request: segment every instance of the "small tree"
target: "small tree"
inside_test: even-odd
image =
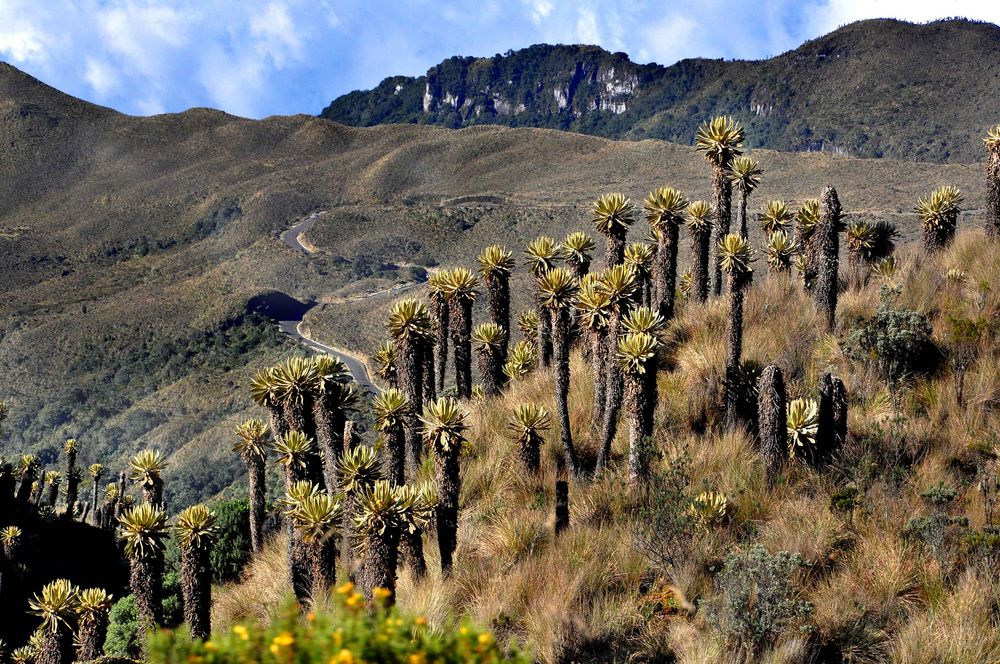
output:
[[[726,426],[731,429],[738,425],[739,419],[739,404],[740,396],[737,388],[742,352],[745,291],[752,277],[751,263],[756,259],[747,239],[735,234],[728,234],[720,242],[716,253],[721,257],[723,270],[729,277],[729,312],[727,332],[727,348],[724,385],[725,391],[724,401]]]
[[[360,445],[344,453],[338,468],[339,488],[343,495],[342,508],[344,519],[345,558],[350,560],[350,539],[354,536],[353,523],[358,514],[357,500],[360,495],[373,487],[376,482],[384,478],[378,454],[374,448],[364,445]],[[415,553],[419,553],[419,559],[416,564],[423,565],[422,545]]]
[[[82,477],[79,469],[77,466],[77,457],[79,446],[76,439],[69,439],[65,442],[63,450],[66,458],[66,468],[65,472],[66,484],[66,518],[73,518],[76,512],[76,508],[79,494],[79,485]]]
[[[589,274],[592,261],[592,253],[596,246],[594,240],[584,232],[574,232],[567,235],[559,247],[560,256],[569,266],[575,277],[579,280]]]
[[[195,505],[187,508],[178,515],[175,528],[181,555],[181,581],[184,610],[184,617],[193,638],[204,640],[209,639],[211,632],[211,589],[212,577],[211,552],[217,533],[215,514],[203,505]]]
[[[963,196],[958,188],[951,186],[944,186],[935,190],[929,195],[920,199],[914,209],[921,221],[924,246],[927,251],[932,253],[946,247],[952,242],[955,232]]]
[[[828,332],[834,329],[838,297],[839,275],[839,233],[841,225],[842,211],[836,190],[832,187],[826,187],[822,195],[822,212],[816,232],[820,255],[817,267],[816,284],[814,296],[818,308],[824,317]]]
[[[713,205],[715,212],[715,224],[720,235],[724,236],[730,232],[732,213],[731,207],[732,187],[730,176],[733,160],[742,154],[742,144],[745,139],[745,130],[734,118],[726,116],[717,116],[703,123],[697,132],[695,140],[696,149],[704,154],[706,160],[712,168]],[[721,256],[716,254],[714,295],[721,295],[722,281]]]
[[[532,403],[517,405],[508,421],[508,425],[512,435],[518,445],[519,456],[527,471],[533,474],[538,472],[540,464],[540,447],[544,441],[542,433],[550,428],[551,422],[549,414],[544,408]]]
[[[648,395],[646,373],[651,371],[655,374],[655,362],[653,367],[648,366],[656,355],[658,343],[653,335],[643,332],[630,332],[620,340],[617,353],[619,369],[624,377],[624,397],[629,426],[629,449],[628,480],[634,488],[647,479],[648,462],[644,448],[647,431],[651,430],[651,424],[646,421],[652,412],[647,403]]]
[[[798,267],[805,291],[812,292],[819,268],[820,243],[816,231],[817,227],[820,221],[820,201],[816,199],[807,199],[802,204],[796,215],[796,230],[795,241],[801,253]]]
[[[131,573],[131,588],[134,595],[143,630],[148,631],[161,625],[163,621],[163,607],[164,541],[167,535],[166,516],[162,510],[149,503],[143,503],[126,511],[120,519],[121,537],[125,543],[125,552],[130,561]]]
[[[432,324],[424,344],[431,344],[430,354],[434,362],[429,366],[424,363],[424,386],[427,387],[426,375],[430,369],[436,378],[436,390],[443,391],[445,386],[450,330],[450,316],[449,305],[444,287],[445,272],[435,272],[430,275],[427,282],[430,305],[429,309]]]
[[[94,525],[100,526],[98,514],[100,490],[100,481],[104,474],[104,466],[99,463],[95,463],[89,466],[88,471],[92,481],[91,509]]]
[[[560,434],[566,467],[569,473],[575,475],[579,472],[577,456],[572,437],[568,401],[570,385],[569,330],[571,319],[571,307],[578,288],[578,283],[570,271],[564,268],[555,268],[540,276],[537,287],[541,301],[553,318],[553,338],[555,373],[556,401],[560,427]]]
[[[662,187],[648,194],[644,203],[646,218],[656,238],[657,243],[652,272],[654,289],[652,306],[667,322],[674,317],[679,227],[683,222],[683,214],[690,202],[676,189],[669,187]]]
[[[135,455],[129,462],[131,480],[141,487],[145,502],[156,507],[163,508],[163,483],[161,475],[167,464],[162,451],[144,450]]]
[[[986,171],[986,227],[987,235],[993,239],[1000,238],[1000,124],[989,129],[984,141],[988,155]]]
[[[263,532],[265,513],[266,488],[265,481],[266,462],[269,434],[269,428],[263,421],[249,418],[234,430],[239,440],[233,449],[239,453],[247,468],[248,483],[249,525],[251,540],[251,549],[255,554],[263,549]]]
[[[431,332],[431,322],[426,306],[415,299],[406,299],[393,304],[387,324],[388,331],[394,341],[395,353],[400,388],[415,407],[423,402],[423,365],[421,359],[421,350],[423,339]],[[420,464],[422,453],[416,415],[407,418],[405,430],[407,447],[407,472],[414,477]]]
[[[456,399],[443,398],[425,405],[421,419],[423,439],[433,449],[437,476],[437,485],[440,501],[436,509],[436,518],[442,573],[450,573],[457,542],[458,514],[461,483],[459,468],[459,459],[462,447],[466,442],[464,434],[467,428],[465,421],[467,415],[460,407]]]
[[[495,323],[489,322],[478,325],[475,329],[472,337],[477,353],[485,398],[493,398],[499,396],[502,392],[504,381],[503,366],[504,362],[503,353],[503,346],[508,335],[506,331]]]
[[[958,315],[947,315],[946,320],[946,328],[947,332],[946,343],[949,363],[956,378],[956,399],[959,407],[964,407],[964,388],[966,374],[978,355],[981,342],[986,336],[988,328],[986,319],[982,316],[976,317],[966,317]]]
[[[506,362],[509,349],[511,324],[510,309],[510,289],[509,280],[515,264],[512,253],[500,245],[492,245],[483,250],[478,259],[480,267],[479,271],[487,294],[487,306],[491,322],[497,325],[505,331],[501,352],[501,366]]]
[[[312,601],[315,605],[328,595],[329,590],[336,582],[336,545],[335,532],[342,519],[342,504],[340,499],[332,497],[326,492],[318,490],[294,502],[290,511],[292,521],[306,545],[311,568],[312,585],[311,592]]]
[[[748,239],[747,206],[749,197],[760,184],[763,173],[757,160],[744,155],[739,156],[732,160],[728,176],[732,185],[740,193],[739,220],[740,224],[739,235],[745,239]]]
[[[691,236],[691,284],[691,296],[699,302],[705,302],[708,296],[710,283],[709,278],[709,251],[711,242],[712,222],[710,218],[711,208],[708,204],[702,201],[695,201],[688,206],[688,217],[685,224]]]
[[[612,193],[600,197],[594,204],[592,210],[593,222],[597,231],[606,237],[606,249],[605,254],[606,268],[621,264],[624,259],[625,243],[629,227],[634,223],[634,207],[628,198],[619,193]]]
[[[113,603],[113,597],[102,588],[91,588],[80,591],[76,609],[78,625],[77,636],[76,660],[82,662],[93,661],[103,654],[103,646],[107,636],[109,621],[109,613]]]
[[[472,306],[478,295],[479,280],[468,268],[455,268],[445,274],[443,286],[449,304],[450,322],[449,328],[453,345],[456,376],[456,388],[459,399],[469,399],[472,395],[471,352],[472,336]]]
[[[598,283],[598,287],[609,300],[610,313],[607,338],[608,380],[606,388],[597,469],[605,469],[610,463],[611,449],[617,430],[623,394],[623,377],[620,371],[614,371],[612,367],[622,330],[622,321],[627,311],[633,306],[636,289],[636,283],[634,270],[624,265],[616,265],[604,271]]]
[[[392,485],[402,485],[405,480],[405,440],[404,423],[410,412],[409,402],[405,394],[397,389],[389,388],[375,397],[372,404],[377,429],[382,436],[382,450],[384,475]]]
[[[577,294],[576,307],[578,317],[588,335],[591,346],[590,358],[594,388],[591,425],[594,431],[600,433],[604,423],[606,394],[609,366],[609,357],[608,336],[613,310],[610,293],[599,285],[600,278],[581,285]]]
[[[42,623],[40,627],[40,641],[34,664],[66,664],[72,661],[72,627],[70,621],[77,609],[79,602],[79,590],[68,579],[59,579],[44,586],[40,594],[36,594],[29,603],[32,613],[42,617]]]
[[[652,296],[652,269],[655,256],[653,246],[643,242],[636,242],[628,245],[625,250],[624,259],[624,264],[632,268],[636,276],[637,302],[643,306],[651,306]]]
[[[539,278],[547,272],[555,267],[555,262],[559,256],[559,247],[553,238],[542,235],[531,241],[525,249],[525,256],[528,267],[535,280],[535,322],[537,323],[533,338],[538,343],[540,366],[547,369],[551,363],[553,350],[552,341],[552,320],[549,312],[542,303],[537,287]]]

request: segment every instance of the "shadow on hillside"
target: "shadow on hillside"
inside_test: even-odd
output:
[[[285,293],[277,291],[269,291],[255,296],[249,299],[246,306],[248,313],[255,313],[263,315],[274,321],[301,321],[307,311],[316,306],[316,302],[302,302]]]

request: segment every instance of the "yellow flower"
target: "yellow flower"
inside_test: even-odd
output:
[[[376,599],[381,601],[387,599],[392,596],[392,591],[386,588],[379,587],[374,589],[373,594]]]
[[[492,645],[494,641],[492,634],[488,633],[481,633],[478,637],[478,642],[481,647],[488,647]]]
[[[341,649],[335,657],[331,659],[329,664],[354,664],[355,660],[352,652],[347,649]]]
[[[426,655],[422,651],[408,655],[407,664],[427,664]]]
[[[423,616],[418,616],[414,621],[416,625],[421,626],[426,626],[427,624],[427,619]]]
[[[467,636],[469,632],[468,628],[465,626],[461,626],[459,629],[459,634],[462,636]]]
[[[314,612],[311,612],[307,613],[306,618],[308,622],[313,622],[316,620],[316,616]]]
[[[272,643],[269,648],[270,652],[275,655],[278,655],[280,651],[280,647],[276,644]]]
[[[349,581],[336,588],[336,592],[343,595],[347,595],[351,593],[354,588],[354,584]]]
[[[232,628],[233,632],[243,640],[248,640],[249,636],[249,632],[247,628],[242,625],[237,625]]]
[[[286,631],[274,637],[272,643],[279,646],[291,646],[294,642],[294,636],[290,632]]]
[[[360,606],[363,600],[363,596],[359,593],[354,593],[347,598],[346,603],[347,607],[356,608]]]
[[[215,645],[212,641],[208,640],[210,641],[205,641],[203,645],[205,649],[211,651],[216,649]]]

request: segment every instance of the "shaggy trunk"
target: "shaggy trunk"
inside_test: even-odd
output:
[[[164,509],[163,492],[163,484],[162,479],[158,476],[150,478],[150,482],[142,485],[142,492],[144,501],[160,509]]]
[[[312,579],[311,596],[314,605],[319,604],[327,597],[329,590],[336,582],[336,571],[337,539],[330,535],[326,535],[315,539],[307,544],[307,551],[309,559]]]
[[[624,263],[624,254],[626,242],[626,232],[620,232],[616,231],[606,236],[606,242],[605,259],[607,268]]]
[[[780,368],[775,365],[768,365],[762,372],[758,382],[758,419],[760,452],[762,457],[768,486],[772,488],[788,454],[786,415],[786,397],[783,376]]]
[[[647,382],[643,373],[624,372],[624,397],[628,420],[629,443],[628,464],[628,483],[634,488],[647,479],[647,461],[645,457],[644,444],[645,431],[651,428],[646,422],[648,410],[645,400]]]
[[[453,443],[447,451],[437,448],[435,454],[436,473],[439,493],[439,501],[436,511],[436,521],[442,573],[446,575],[452,570],[453,557],[457,544],[458,511],[461,482],[459,467],[459,459],[460,449]]]
[[[410,570],[415,579],[421,579],[426,576],[427,570],[423,547],[422,531],[418,529],[411,532],[407,531],[401,534],[400,539],[400,554],[404,566]]]
[[[709,291],[709,265],[711,229],[692,233],[692,256],[691,279],[691,299],[701,302],[706,302]]]
[[[33,664],[70,664],[73,659],[72,653],[73,631],[67,623],[61,621],[54,632],[46,628],[38,632],[41,636],[39,648]]]
[[[394,603],[398,562],[398,547],[400,536],[399,531],[389,528],[382,535],[374,534],[367,536],[365,543],[365,553],[358,576],[358,584],[367,601],[372,602],[375,588],[383,588],[392,592],[387,602]]]
[[[418,415],[423,399],[422,395],[423,379],[423,366],[420,355],[419,343],[416,339],[401,338],[395,340],[395,350],[399,371],[400,388],[407,397],[411,407],[405,418],[406,458],[407,476],[415,480],[420,465],[422,454],[422,441],[419,431],[419,420]]]
[[[846,441],[847,427],[847,396],[843,382],[838,378],[826,372],[821,379],[818,427],[816,439],[816,462],[823,463],[831,461],[840,451]]]
[[[354,499],[350,494],[345,492],[343,500],[343,517],[341,531],[341,542],[342,546],[341,559],[348,572],[348,576],[353,579],[353,571],[355,562],[352,548],[354,525],[352,520],[354,513]],[[356,432],[354,420],[348,420],[345,424],[343,434],[343,454],[349,453],[354,450],[360,442]],[[405,421],[405,417],[397,447],[397,453],[400,459],[399,464],[405,468]]]
[[[738,376],[742,351],[745,290],[747,284],[745,278],[741,276],[735,276],[730,279],[729,312],[727,335],[727,351],[724,382],[725,427],[729,430],[735,429],[739,422],[739,408],[740,396],[738,392],[739,385]]]
[[[321,461],[323,481],[322,485],[331,494],[335,493],[337,488],[336,467],[340,454],[341,441],[340,437],[345,419],[342,411],[331,403],[330,395],[322,394],[314,395],[312,406],[312,417],[316,434],[316,441]]]
[[[163,569],[164,565],[163,554],[161,549],[148,554],[131,558],[130,581],[131,590],[135,597],[136,607],[139,617],[141,634],[158,627],[163,623],[162,605],[163,585]]]
[[[266,514],[266,474],[265,459],[263,455],[252,454],[245,457],[248,477],[249,523],[252,552],[259,553],[263,548],[264,525]]]
[[[655,308],[666,321],[671,321],[674,315],[678,244],[678,226],[674,223],[667,223],[658,235],[656,252],[653,265],[653,274],[655,301]]]
[[[570,269],[578,281],[582,280],[590,271],[591,260],[586,258],[581,259],[574,258],[566,260],[570,268]]]
[[[817,306],[824,317],[828,331],[832,331],[834,327],[837,303],[838,287],[839,241],[838,228],[841,216],[841,207],[834,187],[827,187],[823,192],[821,200],[822,210],[820,221],[816,228],[817,244],[819,251],[816,282],[814,296]]]
[[[450,312],[452,317],[450,333],[454,348],[454,357],[457,395],[459,399],[470,399],[472,394],[471,356],[472,312],[472,301],[468,299],[461,299],[460,301],[451,303]]]
[[[76,450],[71,450],[67,452],[67,464],[65,473],[66,481],[66,512],[67,518],[73,518],[77,501],[79,497],[79,485],[81,479],[76,466],[77,456]]]
[[[560,308],[551,312],[554,320],[554,350],[556,394],[557,400],[556,404],[560,426],[560,437],[563,449],[566,468],[571,475],[576,476],[578,472],[578,464],[571,431],[568,400],[570,383],[569,335],[570,311],[565,308]]]
[[[85,620],[80,621],[77,633],[77,640],[76,661],[86,662],[95,660],[103,655],[103,645],[106,639],[108,626],[108,618],[105,612],[91,615]]]
[[[46,473],[46,469],[43,466],[39,471],[36,482],[33,483],[34,485],[31,499],[34,505],[42,506],[42,499],[45,486],[44,478]]]
[[[612,443],[617,432],[618,421],[623,394],[623,378],[621,373],[614,365],[614,360],[617,350],[621,324],[622,313],[616,309],[609,318],[604,370],[607,377],[607,383],[605,388],[604,414],[601,432],[601,442],[597,465],[598,469],[606,469],[610,464]]]
[[[192,542],[181,546],[181,585],[185,622],[188,626],[192,637],[201,640],[207,640],[211,634],[211,589],[212,571],[210,558],[211,546],[206,538],[199,543]]]
[[[33,471],[26,471],[22,477],[16,493],[16,502],[23,506],[28,504],[30,500],[32,491],[32,486],[36,476]]]
[[[423,386],[422,390],[425,403],[436,399],[437,395],[435,371],[435,359],[434,354],[435,342],[429,338],[422,340],[420,345],[423,370]]]
[[[537,473],[540,467],[540,448],[543,440],[535,433],[531,433],[528,438],[519,445],[519,454],[522,462],[529,473],[533,475]]]
[[[54,509],[55,509],[58,498],[59,486],[59,482],[52,482],[48,484],[47,489],[46,503]]]
[[[537,334],[538,338],[539,364],[539,368],[547,368],[551,366],[553,352],[552,333],[552,319],[548,310],[541,302],[539,297],[536,292],[536,310],[538,317],[538,329]]]
[[[446,372],[448,356],[449,320],[449,303],[444,299],[437,296],[431,296],[431,314],[435,323],[435,335],[433,341],[433,360],[431,364],[436,380],[436,391],[443,391],[445,387]],[[424,364],[425,372],[428,365]]]
[[[501,395],[504,381],[503,364],[501,357],[502,348],[486,345],[478,349],[478,356],[480,372],[483,385],[484,396],[488,399]]]
[[[554,528],[556,536],[569,527],[569,516],[568,482],[565,480],[557,480],[555,488],[555,524]]]
[[[986,192],[986,231],[988,236],[995,240],[1000,239],[1000,147],[989,149],[987,165]]]
[[[100,526],[100,520],[98,515],[99,509],[100,482],[101,476],[99,475],[93,478],[93,483],[91,501],[91,512],[94,517],[94,525]]]
[[[388,481],[394,486],[404,485],[405,481],[405,433],[401,417],[401,419],[386,429],[382,431],[384,441],[382,449],[383,459],[383,471]]]
[[[731,222],[731,204],[732,186],[727,176],[726,167],[722,165],[714,165],[712,182],[715,224],[717,237],[723,238],[730,232]],[[721,295],[722,287],[722,270],[721,265],[722,255],[717,249],[715,253],[714,276],[714,292],[716,296]]]
[[[651,438],[653,434],[655,412],[658,400],[658,392],[657,375],[660,359],[658,352],[646,362],[646,370],[643,375],[644,403],[645,408],[643,418],[643,436],[647,438]]]
[[[741,189],[739,216],[740,222],[740,234],[744,239],[748,239],[747,209],[749,193],[745,190]]]
[[[314,417],[314,400],[311,394],[303,394],[301,400],[293,399],[287,399],[283,405],[283,415],[285,423],[286,431],[299,431],[315,441],[317,437],[317,429]],[[310,454],[307,460],[307,469],[306,476],[302,478],[314,483],[321,487],[325,485],[323,462],[320,454]]]
[[[287,553],[290,579],[293,591],[299,603],[303,605],[309,597],[311,590],[311,572],[307,549],[302,537],[289,515],[285,515],[285,524],[288,540]],[[296,482],[307,479],[307,471],[290,464],[285,469],[285,490],[287,494]]]
[[[485,279],[489,320],[504,329],[504,336],[501,345],[500,358],[500,366],[506,363],[508,354],[511,327],[510,322],[510,298],[509,275],[505,272],[490,273]]]
[[[591,359],[594,384],[594,395],[592,411],[592,428],[595,433],[601,433],[604,420],[607,379],[608,342],[607,337],[608,333],[605,326],[590,330],[590,337],[592,345]]]

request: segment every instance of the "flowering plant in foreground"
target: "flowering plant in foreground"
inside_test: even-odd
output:
[[[277,612],[268,627],[239,624],[205,642],[193,641],[185,632],[164,630],[150,637],[148,659],[151,664],[222,664],[252,662],[282,664],[356,664],[363,663],[436,664],[510,662],[525,663],[531,661],[519,652],[500,647],[491,633],[464,623],[453,630],[438,631],[430,629],[422,616],[406,616],[385,604],[389,593],[376,591],[376,608],[369,612],[362,597],[349,582],[336,589],[334,607],[328,612],[302,614],[296,604],[290,602]]]

